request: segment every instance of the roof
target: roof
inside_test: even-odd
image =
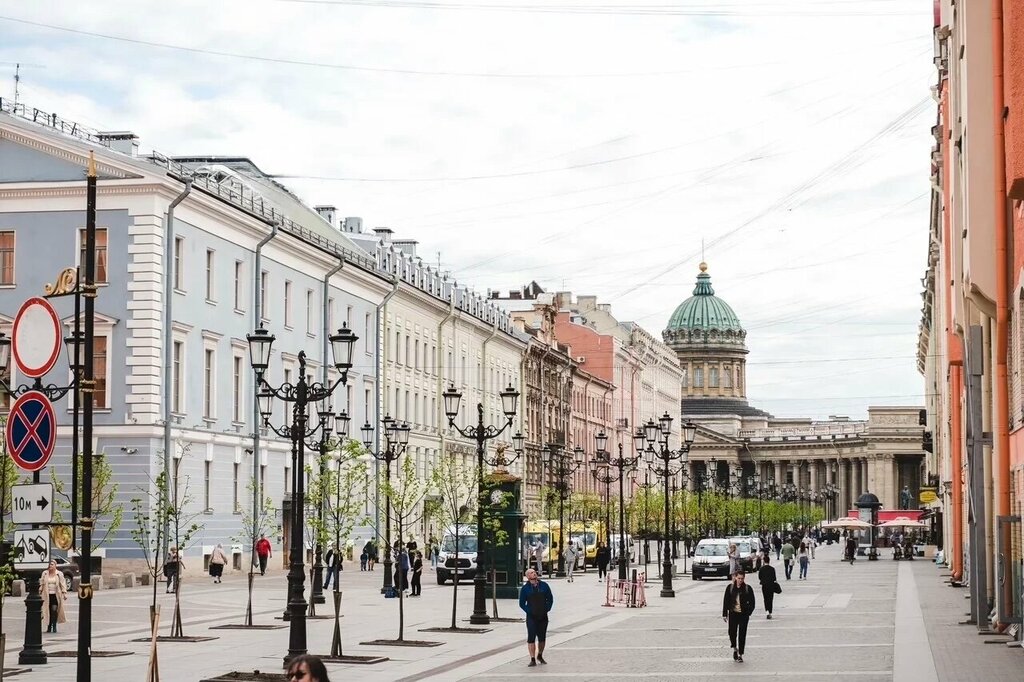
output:
[[[744,399],[693,397],[689,398],[684,397],[681,401],[681,415],[732,415],[770,418],[770,414],[752,406]]]
[[[724,301],[716,296],[707,272],[707,264],[702,262],[693,295],[678,306],[668,322],[666,331],[693,330],[708,331],[712,330],[742,332],[741,323],[731,307]]]

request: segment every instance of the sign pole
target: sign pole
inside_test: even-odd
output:
[[[36,569],[24,572],[26,579],[26,618],[23,648],[19,653],[18,661],[20,665],[41,665],[47,663],[47,655],[42,645],[42,617],[43,599],[39,592],[42,570]],[[37,485],[40,481],[40,472],[37,468],[33,473],[33,483]],[[39,528],[39,524],[32,524],[33,529]]]
[[[71,485],[71,535],[72,549],[77,551],[78,524],[79,450],[79,424],[80,394],[77,385],[72,391],[72,422]],[[73,351],[73,363],[75,367],[75,375],[73,381],[78,382],[80,368],[81,312],[81,294],[80,267],[75,267],[74,317],[74,325],[73,332],[75,340]]]
[[[85,331],[84,373],[81,385],[84,401],[82,419],[83,433],[81,514],[79,521],[81,528],[81,562],[79,596],[80,601],[79,612],[77,671],[76,679],[80,682],[91,682],[91,627],[93,588],[91,582],[92,503],[93,449],[92,436],[95,380],[94,371],[94,347],[96,239],[96,191],[97,175],[94,155],[91,151],[87,175],[87,191],[84,295]]]

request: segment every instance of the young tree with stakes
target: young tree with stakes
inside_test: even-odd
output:
[[[466,529],[466,524],[471,518],[477,491],[477,467],[468,465],[462,456],[454,453],[445,453],[434,470],[432,476],[432,485],[440,497],[440,503],[437,508],[438,518],[443,534],[445,528],[452,527],[454,536],[454,555],[456,568],[463,546],[463,533]],[[453,577],[451,624],[450,630],[458,630],[457,623],[457,594],[459,582],[459,576],[457,571]],[[477,570],[484,570],[478,564]]]
[[[241,534],[232,537],[232,540],[250,548],[252,554],[247,577],[247,601],[244,625],[253,628],[252,601],[257,558],[255,550],[256,543],[262,535],[281,535],[282,526],[278,518],[278,511],[274,504],[273,498],[267,496],[262,499],[254,515],[252,509],[242,509],[240,522]],[[252,478],[247,485],[247,489],[252,495],[256,483]]]
[[[95,550],[102,546],[110,536],[116,532],[123,523],[124,509],[122,504],[117,501],[118,485],[113,479],[113,470],[105,456],[101,455],[94,458],[91,496],[92,500],[93,515],[97,527],[105,520],[105,531],[102,537],[93,536],[91,549]],[[72,495],[65,484],[56,474],[56,470],[51,468],[51,479],[54,489],[53,523],[57,525],[66,523],[64,514],[71,511],[72,499],[82,499],[82,481],[79,477],[76,494]]]

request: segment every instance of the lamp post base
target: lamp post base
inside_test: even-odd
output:
[[[671,588],[663,588],[660,592],[661,597],[671,598],[675,598],[675,591]]]

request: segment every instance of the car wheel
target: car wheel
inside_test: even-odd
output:
[[[73,576],[69,573],[65,573],[64,575],[66,583],[66,591],[71,592],[73,588]]]
[[[696,581],[701,580],[701,577],[695,573],[693,574],[692,575],[692,580]]]

